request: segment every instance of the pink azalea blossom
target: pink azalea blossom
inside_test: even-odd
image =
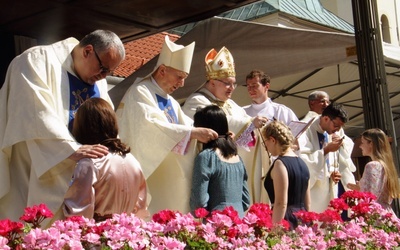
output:
[[[394,249],[400,246],[400,220],[381,207],[374,199],[374,195],[351,191],[344,194],[341,198],[332,201],[329,209],[320,214],[304,211],[300,211],[295,214],[303,222],[294,230],[290,231],[285,228],[285,223],[272,226],[272,211],[268,205],[259,203],[252,205],[246,215],[241,219],[233,208],[229,207],[221,211],[214,211],[208,214],[201,210],[196,213],[201,217],[201,221],[190,213],[186,214],[169,210],[160,211],[153,216],[153,220],[145,221],[132,214],[115,214],[109,219],[97,223],[92,219],[81,217],[72,217],[65,220],[56,220],[49,229],[41,229],[38,222],[50,215],[44,205],[34,206],[26,209],[23,218],[26,226],[20,222],[14,222],[7,220],[0,220],[0,249],[50,249],[55,250],[60,249],[155,249],[238,249],[244,250],[273,249],[318,249],[323,250],[346,249]],[[350,220],[343,222],[340,217],[340,213],[349,208]]]

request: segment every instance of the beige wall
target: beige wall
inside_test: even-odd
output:
[[[378,6],[378,13],[379,19],[381,22],[383,14],[387,18],[388,22],[388,27],[384,27],[384,32],[385,40],[388,41],[390,36],[390,43],[400,46],[400,40],[399,36],[400,30],[399,26],[400,20],[400,1],[396,0],[377,0]],[[353,24],[352,9],[352,5],[350,0],[320,0],[321,4],[328,10],[350,23]]]
[[[386,17],[388,21],[388,27],[383,27],[384,31],[382,32],[387,36],[385,37],[390,36],[390,43],[397,45],[399,45],[398,30],[399,32],[398,21],[398,14],[395,0],[378,0],[378,12],[380,21],[382,20],[382,16],[386,16]],[[397,5],[400,4],[397,0]],[[384,40],[388,42],[387,38]],[[381,25],[382,27],[382,22]]]

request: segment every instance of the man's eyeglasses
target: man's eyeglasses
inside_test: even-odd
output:
[[[112,71],[106,67],[104,67],[102,63],[100,58],[97,53],[96,50],[93,49],[94,52],[97,59],[99,63],[100,71],[101,69],[101,74],[110,74]]]
[[[344,125],[343,126],[341,125],[336,124],[332,118],[329,118],[333,124],[335,126],[333,127],[339,129],[343,127]]]
[[[218,79],[214,79],[222,83],[227,87],[237,88],[235,87],[237,87],[237,83],[228,83]]]

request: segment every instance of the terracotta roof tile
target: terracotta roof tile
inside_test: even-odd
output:
[[[113,71],[113,76],[122,77],[126,78],[142,66],[160,53],[166,35],[169,36],[171,41],[175,42],[180,36],[172,34],[166,32],[162,32],[144,38],[128,42],[124,44],[126,52],[126,56],[124,61]]]

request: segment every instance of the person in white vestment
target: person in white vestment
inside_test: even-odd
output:
[[[246,77],[246,85],[249,96],[253,102],[251,104],[243,107],[245,111],[249,116],[253,117],[257,115],[267,117],[269,121],[277,120],[282,122],[287,125],[292,121],[298,121],[296,114],[289,108],[285,105],[276,103],[271,100],[268,95],[268,91],[270,87],[270,78],[267,74],[260,70],[252,70]],[[260,165],[262,169],[262,176],[264,177],[268,171],[271,163],[272,163],[267,154],[263,146],[261,146],[257,152],[258,156],[257,159],[261,159]],[[264,187],[261,187],[262,199],[263,202],[269,202],[269,199]],[[259,145],[261,140],[258,140]],[[261,138],[261,135],[258,136]]]
[[[213,130],[206,128],[194,128],[192,119],[184,114],[179,104],[171,95],[176,89],[184,86],[184,82],[189,73],[195,44],[194,42],[186,46],[176,44],[170,41],[167,35],[154,71],[144,78],[137,79],[127,91],[120,103],[116,112],[120,129],[120,138],[130,146],[133,154],[137,158],[141,165],[147,182],[150,202],[148,209],[151,214],[167,209],[186,213],[190,212],[189,203],[192,173],[194,164],[194,159],[198,151],[196,145],[198,140],[204,143],[217,138],[218,134]]]
[[[330,98],[327,92],[319,90],[317,90],[310,93],[308,97],[309,112],[303,117],[301,121],[308,122],[315,117],[317,117],[322,114],[323,110],[330,104]],[[353,162],[349,162],[350,168],[348,169],[354,169],[351,171],[345,171],[341,172],[341,179],[338,183],[338,197],[343,193],[350,189],[345,185],[342,184],[344,179],[346,183],[354,179],[354,175],[353,173],[356,169]],[[334,133],[341,138],[346,135],[342,127],[339,131]],[[354,144],[349,141],[345,141],[348,149],[353,148]],[[344,219],[346,218],[344,214]]]
[[[96,222],[111,218],[113,214],[135,214],[137,217],[145,219],[149,216],[147,209],[147,191],[146,182],[140,164],[130,152],[130,148],[118,138],[118,127],[116,115],[111,105],[106,101],[100,98],[90,98],[84,102],[76,112],[72,133],[78,142],[84,144],[93,145],[100,144],[106,146],[109,150],[108,154],[98,159],[84,158],[78,162],[72,177],[71,183],[64,197],[63,212],[66,217],[77,216],[84,216],[88,218],[94,218]]]
[[[268,91],[270,87],[270,78],[267,74],[260,70],[252,70],[246,77],[246,85],[249,96],[253,102],[251,104],[243,107],[247,114],[253,117],[259,115],[267,117],[270,120],[277,120],[282,122],[287,125],[292,121],[298,121],[296,114],[288,107],[282,104],[277,103],[272,101],[268,96]]]
[[[108,153],[107,147],[100,145],[82,145],[76,142],[70,132],[72,127],[75,110],[87,99],[93,97],[101,97],[113,105],[107,91],[107,82],[103,79],[118,66],[125,57],[125,50],[122,42],[116,34],[110,31],[102,30],[97,30],[85,36],[80,42],[74,38],[70,38],[48,45],[34,47],[27,50],[12,60],[9,66],[4,84],[0,92],[0,138],[1,142],[0,161],[0,219],[7,218],[17,221],[24,212],[24,208],[43,203],[55,214],[52,220],[47,220],[42,227],[50,225],[55,219],[63,218],[61,204],[77,161],[85,157],[98,158]]]
[[[305,122],[309,122],[312,118],[317,117],[317,116],[322,114],[323,110],[330,104],[330,98],[329,96],[326,92],[318,90],[310,93],[308,97],[308,101],[309,109],[308,113],[300,120]]]
[[[354,144],[352,140],[346,135],[337,133],[344,125],[347,121],[347,114],[342,105],[337,103],[332,103],[324,109],[321,115],[315,118],[311,125],[300,137],[300,156],[306,163],[310,172],[311,200],[311,211],[319,213],[325,211],[329,204],[330,200],[338,197],[338,182],[340,181],[344,187],[349,183],[354,183],[355,179],[353,173],[356,169],[351,157]]]
[[[261,149],[257,142],[255,130],[264,126],[268,119],[262,116],[258,116],[252,117],[246,114],[245,110],[233,101],[231,97],[237,85],[235,68],[233,56],[226,47],[222,47],[218,53],[214,48],[210,50],[205,57],[206,81],[199,90],[191,94],[186,100],[183,106],[183,110],[188,116],[193,117],[197,109],[213,104],[217,105],[223,109],[227,117],[230,130],[235,134],[235,140],[238,145],[238,152],[245,164],[248,175],[248,184],[252,203],[261,202],[262,180],[262,176],[261,165],[259,164],[261,155],[256,153]]]

